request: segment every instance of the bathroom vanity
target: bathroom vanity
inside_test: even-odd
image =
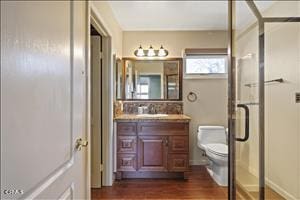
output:
[[[182,94],[182,59],[180,58],[141,60],[134,58],[123,58],[121,62],[117,63],[116,84],[116,95],[118,102],[114,103],[116,130],[116,141],[117,179],[128,178],[186,178],[186,173],[189,169],[189,123],[190,119],[188,116],[182,115],[183,111]],[[147,113],[141,115],[136,113]],[[140,108],[147,108],[145,110]]]
[[[175,115],[148,115],[150,116],[129,114],[126,115],[118,115],[115,119],[117,130],[117,179],[128,178],[186,178],[186,173],[189,168],[189,125],[190,117],[181,114]]]

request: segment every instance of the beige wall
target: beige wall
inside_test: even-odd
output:
[[[140,44],[146,49],[151,45],[157,50],[162,44],[169,52],[169,57],[182,57],[182,51],[186,48],[205,48],[212,47],[210,48],[219,47],[227,47],[225,32],[223,31],[123,31],[123,57],[132,57],[134,56],[133,52],[138,48]]]
[[[92,6],[97,9],[97,14],[99,14],[100,19],[103,24],[108,31],[112,39],[112,48],[113,53],[115,53],[117,57],[122,57],[122,42],[123,32],[113,13],[111,8],[108,2],[106,1],[91,1]]]
[[[227,79],[197,79],[189,80],[185,79],[183,82],[183,91],[184,113],[192,118],[190,125],[190,163],[193,165],[198,165],[205,164],[205,160],[203,160],[202,153],[197,146],[197,130],[199,125],[221,125],[227,127]],[[197,94],[198,98],[196,102],[189,102],[186,98],[189,92],[191,91]]]
[[[266,25],[265,30],[265,68],[266,80],[278,78],[283,78],[286,83],[267,85],[265,87],[265,105],[266,119],[265,123],[266,129],[265,153],[266,173],[266,181],[268,185],[287,199],[300,199],[300,104],[295,104],[295,92],[300,92],[300,23],[275,23]],[[257,176],[258,170],[258,140],[257,121],[258,110],[257,106],[252,106],[250,112],[252,116],[250,119],[250,141],[239,146],[240,161],[243,166],[248,168],[250,172]],[[299,16],[300,12],[299,2],[292,2],[288,3],[282,2],[277,2],[263,15],[268,16]],[[244,35],[238,40],[238,49],[239,57],[249,53],[253,53],[257,54],[258,47],[257,46],[258,36],[257,29],[253,29]],[[258,81],[256,76],[258,67],[257,55],[252,61],[244,61],[240,66],[242,69],[241,75],[244,81]],[[243,88],[242,100],[257,100],[257,88]]]
[[[203,160],[202,153],[196,145],[197,137],[197,127],[200,125],[222,125],[226,126],[227,122],[227,79],[183,79],[183,91],[184,113],[190,116],[192,119],[190,127],[190,158],[191,164],[203,164]],[[123,57],[132,57],[134,56],[133,52],[138,48],[140,44],[146,49],[151,44],[156,49],[163,45],[169,52],[169,57],[182,57],[182,53],[185,48],[225,48],[227,45],[227,35],[225,31],[145,31],[125,31],[123,34]],[[191,91],[195,92],[198,96],[198,100],[193,103],[187,101],[186,96]]]

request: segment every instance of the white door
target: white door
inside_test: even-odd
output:
[[[85,139],[85,84],[86,48],[86,1],[1,1],[1,199],[87,199],[87,193],[85,167],[86,157],[86,147],[79,151],[75,148],[77,138]]]
[[[91,188],[101,188],[102,182],[102,72],[101,49],[101,35],[95,35],[91,37],[91,93],[92,91],[91,98],[91,117],[92,121],[91,132],[91,147],[92,151],[91,162]]]

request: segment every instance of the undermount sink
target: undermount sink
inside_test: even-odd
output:
[[[169,115],[167,114],[139,114],[136,116],[141,117],[166,117]]]

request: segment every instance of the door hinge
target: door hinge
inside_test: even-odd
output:
[[[103,172],[103,164],[100,164],[100,172]]]
[[[300,91],[298,94],[298,91],[295,95],[295,99],[296,103],[300,103]]]
[[[103,52],[100,52],[99,55],[100,59],[104,58],[103,57]]]

